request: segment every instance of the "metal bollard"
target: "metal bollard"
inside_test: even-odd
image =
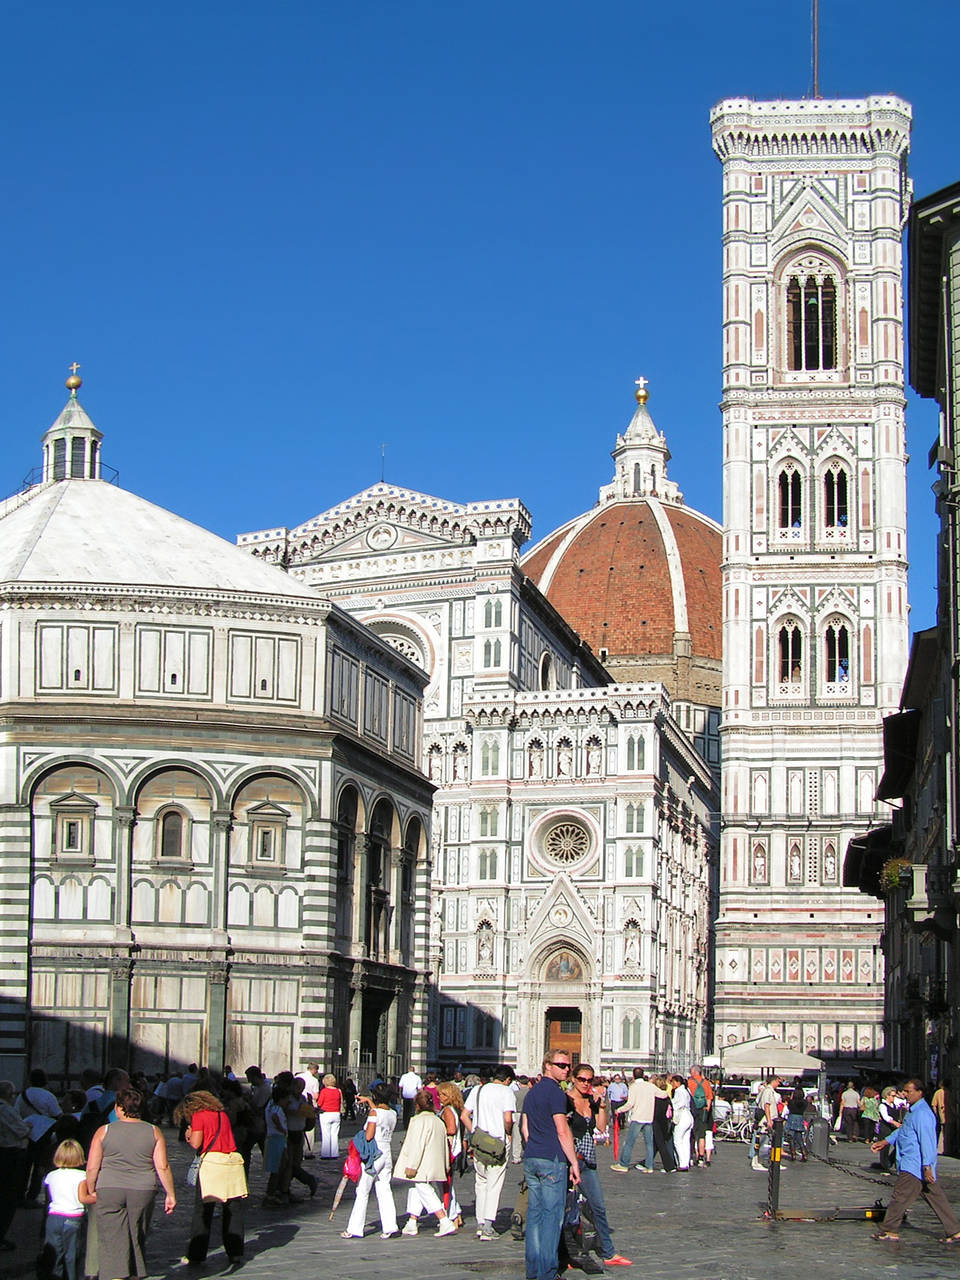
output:
[[[779,1118],[774,1121],[772,1132],[772,1142],[768,1175],[768,1199],[767,1212],[770,1217],[776,1217],[779,1209],[779,1199],[782,1152],[782,1142],[784,1127],[784,1121]]]

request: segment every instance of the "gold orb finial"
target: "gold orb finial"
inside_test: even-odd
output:
[[[645,405],[649,398],[648,381],[645,377],[640,377],[634,381],[637,388],[635,395],[635,399],[639,405]]]
[[[78,376],[77,371],[80,366],[75,360],[70,367],[70,375],[66,380],[65,385],[72,395],[76,396],[76,393],[82,385],[82,379]]]

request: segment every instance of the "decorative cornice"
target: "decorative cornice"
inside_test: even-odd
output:
[[[179,588],[20,582],[0,588],[0,610],[18,609],[149,614],[189,615],[230,620],[285,622],[305,626],[317,626],[327,621],[334,607],[332,602],[318,595],[315,603],[300,597],[274,597],[252,593]]]

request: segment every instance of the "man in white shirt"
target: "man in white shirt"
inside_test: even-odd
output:
[[[315,1111],[320,1088],[319,1064],[311,1061],[296,1078],[304,1083],[303,1098],[313,1106]],[[310,1160],[315,1159],[311,1134],[305,1131],[303,1159]]]
[[[778,1090],[781,1081],[779,1076],[774,1076],[767,1081],[760,1091],[757,1102],[758,1110],[763,1113],[758,1117],[752,1145],[751,1167],[757,1171],[767,1171],[759,1157],[764,1133],[772,1133],[773,1125],[779,1114],[780,1096]]]
[[[667,1093],[645,1078],[642,1068],[634,1068],[634,1078],[629,1087],[626,1100],[618,1110],[627,1113],[629,1122],[621,1149],[619,1162],[611,1165],[612,1171],[627,1174],[634,1145],[638,1136],[643,1136],[645,1147],[645,1161],[635,1166],[637,1170],[646,1173],[653,1173],[655,1150],[653,1134],[653,1122],[655,1101],[657,1097],[669,1097]]]
[[[398,1083],[402,1099],[402,1122],[406,1128],[415,1110],[415,1100],[417,1092],[424,1086],[421,1078],[411,1067],[400,1077]]]
[[[511,1085],[515,1074],[509,1066],[501,1065],[495,1070],[493,1081],[474,1087],[467,1096],[460,1116],[468,1135],[479,1129],[492,1137],[501,1139],[504,1144],[503,1159],[498,1163],[486,1163],[474,1153],[477,1231],[477,1238],[486,1241],[498,1239],[494,1226],[507,1168],[507,1147],[512,1133],[515,1098]]]

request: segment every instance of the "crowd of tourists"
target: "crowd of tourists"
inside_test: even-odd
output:
[[[244,1221],[251,1168],[256,1155],[265,1209],[280,1210],[294,1199],[294,1183],[313,1198],[320,1183],[305,1161],[345,1159],[342,1187],[351,1180],[356,1190],[342,1238],[363,1238],[373,1193],[381,1237],[416,1236],[432,1218],[439,1238],[465,1229],[459,1176],[472,1175],[478,1241],[494,1241],[508,1163],[524,1165],[511,1220],[512,1233],[524,1242],[530,1280],[553,1280],[572,1264],[589,1273],[633,1263],[616,1250],[597,1167],[599,1148],[613,1146],[612,1173],[679,1174],[712,1165],[718,1098],[698,1065],[683,1074],[613,1073],[608,1079],[560,1049],[545,1055],[539,1075],[518,1077],[509,1066],[498,1066],[487,1079],[454,1071],[448,1081],[410,1069],[391,1081],[376,1074],[362,1091],[351,1077],[321,1076],[317,1063],[268,1078],[258,1066],[216,1074],[192,1064],[184,1073],[151,1080],[116,1067],[102,1076],[84,1071],[80,1087],[56,1096],[38,1069],[18,1095],[10,1081],[0,1081],[0,1249],[14,1248],[6,1236],[18,1206],[44,1209],[43,1247],[38,1265],[41,1278],[117,1280],[146,1274],[143,1250],[159,1192],[169,1215],[178,1205],[162,1123],[195,1153],[186,1192],[192,1211],[182,1263],[199,1266],[207,1257],[216,1214],[228,1263],[238,1264],[244,1257]],[[894,1240],[906,1206],[922,1194],[945,1224],[948,1243],[960,1242],[960,1226],[935,1179],[936,1155],[950,1111],[949,1095],[939,1089],[929,1107],[917,1080],[898,1087],[840,1085],[822,1099],[798,1080],[790,1088],[774,1076],[753,1097],[751,1164],[758,1170],[775,1121],[782,1118],[784,1155],[802,1161],[808,1157],[810,1126],[818,1120],[840,1140],[869,1142],[882,1167],[899,1175],[880,1240]],[[401,1227],[394,1183],[404,1188]],[[404,1133],[396,1157],[393,1151],[398,1129]]]

